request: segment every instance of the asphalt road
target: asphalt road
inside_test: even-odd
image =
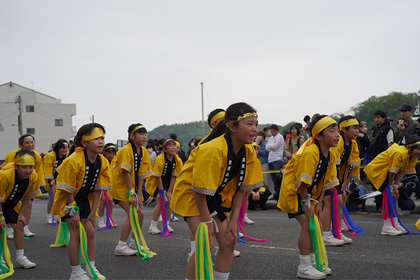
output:
[[[379,213],[372,213],[368,215],[352,214],[352,219],[369,234],[358,234],[353,237],[353,244],[334,248],[327,247],[329,263],[333,273],[328,279],[418,279],[420,271],[420,235],[408,235],[393,237],[381,235],[381,217]],[[240,257],[234,259],[230,279],[296,279],[298,261],[297,238],[299,226],[295,220],[288,220],[286,213],[273,209],[266,211],[257,210],[248,212],[248,216],[255,221],[254,225],[243,226],[248,235],[259,238],[266,238],[269,242],[256,242],[248,241],[244,244],[237,244],[235,248],[241,252]],[[96,267],[109,279],[185,279],[186,261],[190,246],[187,224],[181,220],[170,225],[176,231],[172,236],[163,238],[158,235],[150,235],[144,230],[147,245],[159,255],[143,261],[137,256],[123,257],[114,255],[114,249],[119,239],[120,227],[97,232],[97,248]],[[55,239],[57,228],[45,223],[46,200],[36,199],[33,205],[33,213],[30,228],[37,236],[25,241],[25,255],[38,265],[33,270],[17,269],[11,279],[69,279],[71,271],[66,248],[49,248]],[[415,230],[415,224],[420,214],[402,215],[403,224],[411,230]],[[116,208],[112,217],[117,224],[121,224],[125,215],[122,209]],[[145,230],[150,222],[152,208],[146,208],[145,221]],[[8,243],[14,261],[15,252],[13,242],[9,239]]]

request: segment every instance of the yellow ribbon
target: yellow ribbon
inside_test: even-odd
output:
[[[86,134],[82,136],[82,140],[85,141],[87,141],[102,137],[103,139],[104,135],[104,131],[101,128],[97,127],[95,127],[91,132],[90,134]]]
[[[200,223],[197,229],[195,239],[196,240],[195,245],[195,278],[201,280],[207,279],[212,280],[214,279],[213,269],[212,265],[210,248],[209,241],[208,228],[205,223]]]
[[[409,147],[420,145],[420,142],[417,142],[407,145]]]
[[[328,261],[325,247],[324,242],[323,240],[320,226],[319,221],[316,215],[314,215],[314,220],[316,231],[316,235],[318,247],[318,249],[321,265],[322,263],[323,268],[328,268]]]
[[[253,113],[246,113],[240,116],[238,116],[236,120],[231,120],[225,123],[226,128],[227,127],[232,124],[235,123],[236,123],[244,119],[252,117],[258,117],[257,113],[255,112],[251,112]]]
[[[138,129],[143,128],[145,127],[141,125],[140,125],[136,127],[130,132],[130,135],[133,135]]]
[[[420,219],[415,223],[417,224],[415,224],[418,229],[420,230]]]
[[[33,156],[28,154],[24,154],[24,155],[16,157],[14,160],[15,164],[18,165],[26,166],[35,165],[35,160]]]
[[[328,127],[333,124],[336,124],[336,121],[332,118],[329,116],[325,116],[325,117],[319,120],[314,126],[311,131],[311,135],[313,136],[306,141],[305,142],[296,153],[299,157],[301,155],[306,147],[314,143],[315,141],[315,135],[320,133],[322,131]]]
[[[215,122],[221,118],[223,118],[225,115],[225,111],[221,111],[219,112],[211,118],[210,123],[211,124]]]
[[[346,120],[341,122],[339,126],[340,131],[343,129],[341,128],[348,127],[354,125],[359,125],[359,123],[357,119],[355,118],[351,118],[353,119]]]
[[[4,279],[14,274],[13,262],[11,261],[11,257],[10,252],[7,245],[6,230],[5,226],[2,230],[1,239],[3,242],[2,246],[3,248],[3,252],[0,252],[0,253],[4,253],[4,257],[8,266],[9,270],[8,272],[1,274],[0,275],[0,279]]]
[[[80,238],[80,250],[84,261],[86,265],[90,270],[93,276],[93,279],[97,279],[102,280],[104,279],[97,275],[90,263],[89,256],[88,258],[87,251],[87,235],[82,223],[80,221],[79,225],[79,229],[78,227]]]

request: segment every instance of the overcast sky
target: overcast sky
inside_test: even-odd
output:
[[[107,141],[127,138],[126,130],[131,123],[141,122],[150,130],[162,124],[182,123],[201,120],[201,93],[200,82],[204,83],[205,116],[216,107],[225,108],[235,102],[246,101],[259,111],[259,122],[285,124],[291,121],[302,121],[304,114],[346,112],[351,107],[373,95],[385,95],[392,91],[413,92],[420,90],[420,35],[420,1],[335,1],[246,1],[196,1],[155,0],[111,1],[32,1],[1,0],[0,5],[0,84],[11,81],[77,105],[77,115],[72,119],[75,126],[90,122],[91,115],[107,128]]]

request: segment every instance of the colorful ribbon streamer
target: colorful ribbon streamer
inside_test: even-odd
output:
[[[3,271],[0,275],[0,279],[4,279],[14,274],[13,262],[11,261],[11,257],[10,252],[7,245],[6,230],[5,226],[2,230],[0,244],[0,256],[3,256],[3,253],[5,259],[8,266],[9,267],[7,267],[0,263],[0,269]]]
[[[147,258],[151,258],[157,254],[149,250],[146,243],[143,235],[141,231],[141,228],[138,221],[138,217],[136,209],[130,203],[130,225],[133,232],[133,235],[135,240],[135,244],[138,251],[137,256],[141,255],[143,256],[142,260],[146,260]],[[128,198],[131,203],[131,196],[130,192],[127,192]],[[140,245],[139,236],[142,243],[143,247],[143,249]]]
[[[195,278],[202,280],[206,279],[212,280],[214,279],[212,263],[211,256],[209,240],[208,229],[207,225],[204,223],[200,223],[197,229],[195,239]]]
[[[115,228],[116,226],[114,222],[110,211],[109,198],[105,189],[103,192],[105,201],[106,223],[106,227],[102,228],[98,228],[95,230],[99,231],[102,230]]]
[[[68,230],[67,224],[64,222],[60,222],[58,228],[56,239],[54,244],[50,245],[50,247],[59,247],[68,246],[69,241]]]
[[[243,233],[244,237],[251,241],[267,242],[269,240],[265,239],[260,239],[252,237],[249,236],[245,234],[241,225],[238,220],[238,225],[241,232]]]
[[[388,185],[383,193],[383,201],[382,205],[383,211],[383,217],[385,221],[386,217],[391,218],[391,221],[394,228],[398,230],[396,226],[393,218],[395,218],[396,217],[398,221],[402,228],[404,228],[407,232],[409,234],[415,235],[419,235],[420,233],[416,232],[410,232],[402,223],[398,214],[397,208],[394,197],[389,186],[390,185]]]
[[[163,229],[160,236],[165,237],[172,235],[172,234],[169,233],[169,231],[167,223],[167,217],[165,201],[166,200],[165,191],[165,190],[159,190],[158,192],[160,196],[160,205],[162,220]]]
[[[343,217],[342,217],[344,222],[349,229],[353,231],[350,235],[354,235],[357,233],[361,234],[365,234],[368,232],[364,232],[364,231],[361,227],[354,223],[350,217],[347,209],[344,203],[343,204],[343,209],[342,207],[343,213]]]
[[[309,226],[311,237],[316,263],[316,269],[322,272],[324,268],[328,268],[328,261],[326,253],[325,245],[324,244],[320,227],[318,219],[316,215],[314,215],[314,218],[310,217],[309,218]]]
[[[332,228],[332,232],[335,238],[341,240],[341,229],[338,214],[338,193],[335,187],[333,190],[331,194],[331,208]]]
[[[238,242],[242,244],[247,243],[245,241],[240,238],[239,233],[239,223],[238,221],[237,232],[238,238]]]
[[[243,221],[245,216],[246,210],[246,203],[247,195],[245,194],[243,198],[243,199],[240,211],[239,212],[238,221],[238,225],[245,225],[245,223]]]
[[[79,229],[80,243],[80,251],[84,261],[91,272],[93,276],[93,280],[94,279],[104,280],[102,278],[98,276],[93,268],[90,263],[87,252],[87,239],[86,232],[81,222],[79,222],[79,226],[78,231]]]

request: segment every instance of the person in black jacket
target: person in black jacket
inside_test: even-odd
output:
[[[388,149],[394,142],[394,133],[390,125],[390,120],[385,112],[381,110],[377,110],[374,114],[374,120],[377,125],[373,129],[373,138],[368,148],[370,156],[372,157],[372,159],[382,152]]]

